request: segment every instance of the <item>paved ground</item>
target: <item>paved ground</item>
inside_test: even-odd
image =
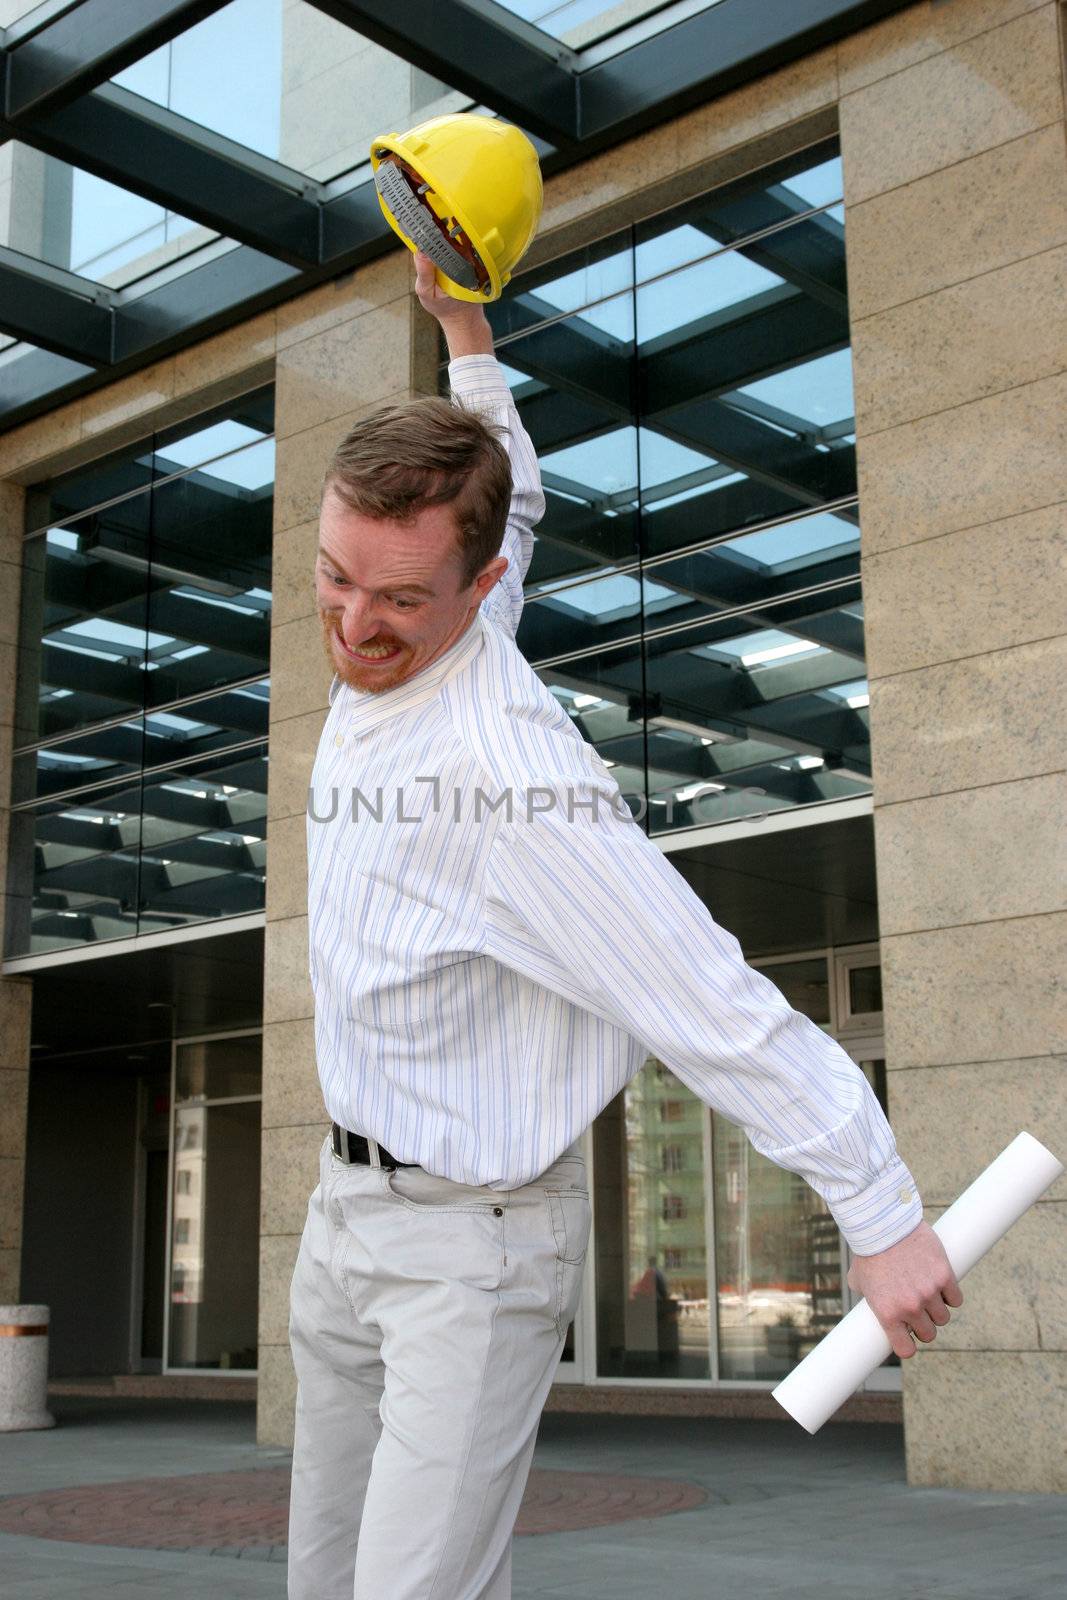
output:
[[[713,1600],[753,1592],[774,1600],[1062,1600],[1067,1591],[1067,1497],[907,1488],[904,1478],[901,1430],[886,1424],[830,1424],[813,1440],[791,1423],[705,1419],[640,1419],[546,1415],[515,1552],[515,1600],[660,1600]],[[248,1405],[65,1397],[52,1402],[61,1426],[49,1432],[0,1436],[0,1526],[24,1530],[0,1533],[3,1600],[96,1600],[105,1596],[134,1596],[150,1585],[161,1600],[252,1600],[285,1596],[284,1549],[277,1541],[287,1459],[283,1452],[256,1449]]]

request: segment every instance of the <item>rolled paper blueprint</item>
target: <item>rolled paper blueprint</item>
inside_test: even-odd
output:
[[[1020,1132],[933,1225],[958,1280],[962,1278],[1003,1236],[1064,1171],[1064,1164],[1028,1132]],[[781,1406],[810,1433],[814,1434],[892,1352],[891,1342],[866,1300],[860,1300],[771,1393]]]

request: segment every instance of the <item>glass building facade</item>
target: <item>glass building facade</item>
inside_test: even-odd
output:
[[[634,811],[654,834],[800,808],[871,792],[840,161],[832,145],[665,214],[528,275],[492,312],[497,349],[541,461],[548,508],[537,535],[518,645],[609,765]]]
[[[14,744],[6,956],[14,957],[154,932],[262,909],[264,899],[274,446],[272,391],[264,390],[114,457],[40,486],[28,495]]]

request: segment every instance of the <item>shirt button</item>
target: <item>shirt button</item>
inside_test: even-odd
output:
[[[344,743],[344,737],[340,734],[336,734],[334,742],[336,747],[341,748]]]
[[[898,1198],[904,1204],[909,1204],[914,1198],[914,1192],[910,1189],[906,1187],[900,1190]]]

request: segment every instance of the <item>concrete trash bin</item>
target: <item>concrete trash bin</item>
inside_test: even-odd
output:
[[[43,1305],[0,1305],[0,1432],[52,1428],[56,1420],[46,1409],[47,1400],[49,1308]]]

